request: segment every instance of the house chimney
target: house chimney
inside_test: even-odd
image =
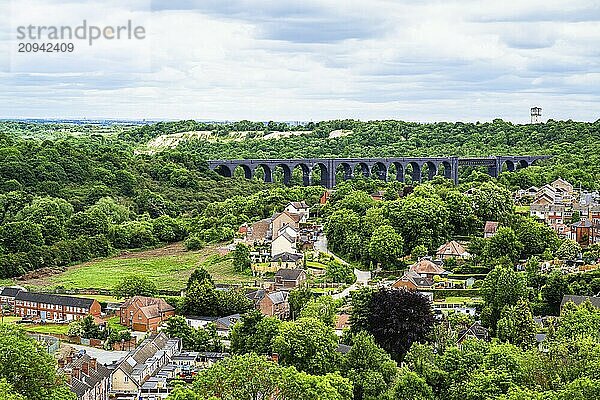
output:
[[[276,363],[278,363],[279,358],[278,353],[273,353],[271,357],[272,361]]]
[[[70,355],[69,354],[66,358],[67,362],[67,364],[71,364],[73,360],[73,357]]]
[[[80,377],[80,368],[76,367],[73,367],[72,370],[72,376],[77,379],[81,378]]]
[[[58,360],[59,369],[60,367],[61,369],[64,368],[65,364],[65,360],[62,358]]]
[[[90,368],[93,370],[97,370],[97,359],[95,358],[90,358]]]
[[[89,362],[86,361],[82,363],[81,372],[84,374],[89,376]]]

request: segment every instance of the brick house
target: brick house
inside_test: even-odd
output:
[[[400,278],[392,284],[392,287],[397,288],[404,288],[408,290],[430,289],[433,285],[433,281],[425,277],[420,276],[418,273],[412,271],[408,271]]]
[[[283,252],[274,255],[271,259],[270,262],[271,267],[282,269],[289,269],[301,267],[303,263],[304,254],[297,253]]]
[[[269,292],[262,289],[251,293],[247,295],[253,302],[255,306],[263,315],[274,316],[284,319],[288,318],[290,314],[290,309],[288,299],[288,293],[284,291],[279,291]]]
[[[293,289],[298,286],[305,282],[307,278],[306,273],[303,269],[281,269],[276,272],[274,286],[279,289]]]
[[[454,240],[444,244],[437,249],[436,253],[436,257],[440,259],[454,258],[458,258],[465,259],[470,257],[470,255],[462,245]]]
[[[123,303],[119,310],[120,323],[130,328],[135,331],[156,331],[161,322],[175,315],[175,309],[163,299],[140,296],[134,296]]]
[[[101,313],[101,307],[98,301],[94,299],[65,296],[50,294],[19,291],[15,297],[15,315],[23,317],[39,318],[43,321],[58,321],[56,320],[70,321],[86,317],[88,314],[98,318]]]
[[[18,292],[24,289],[16,287],[4,287],[0,293],[0,304],[12,310],[14,310],[15,302],[15,298]]]
[[[499,223],[495,221],[486,221],[484,228],[484,238],[488,238],[493,237],[496,233],[498,229]]]
[[[181,339],[170,339],[164,332],[150,334],[150,336],[140,343],[140,345],[130,352],[118,362],[108,365],[108,369],[111,371],[110,382],[110,389],[111,399],[115,399],[132,400],[141,398],[140,392],[144,383],[157,374],[163,366],[169,364],[173,356],[179,353],[181,346]],[[164,398],[158,396],[154,398]]]
[[[430,280],[434,280],[434,277],[437,276],[444,277],[450,274],[450,272],[445,270],[437,264],[426,258],[423,258],[416,263],[410,266],[409,272],[415,273],[421,277],[427,278]]]
[[[290,202],[286,207],[284,211],[294,214],[297,214],[301,216],[299,222],[304,224],[310,217],[310,207],[303,201],[299,202]]]
[[[65,374],[68,386],[76,395],[78,400],[109,400],[110,372],[103,364],[97,362],[97,358],[93,358],[86,354],[77,356],[70,355],[63,359],[59,359],[59,369]]]
[[[294,214],[287,211],[283,211],[285,212],[275,214],[272,219],[271,226],[272,236],[272,240],[275,240],[280,234],[281,229],[286,226],[290,226],[297,230],[299,229],[299,223],[302,217],[302,214]]]

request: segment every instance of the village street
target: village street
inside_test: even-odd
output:
[[[366,286],[368,282],[371,278],[371,271],[362,271],[355,268],[354,273],[356,276],[356,282],[341,292],[332,295],[333,299],[338,299],[346,297],[353,291],[358,290],[362,285]],[[347,262],[331,252],[329,250],[327,246],[327,239],[324,234],[320,234],[315,242],[315,249],[333,257],[340,262],[347,265]]]

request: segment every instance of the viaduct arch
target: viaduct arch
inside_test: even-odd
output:
[[[442,169],[445,178],[458,182],[458,166],[480,166],[487,167],[488,174],[497,178],[505,165],[508,172],[527,167],[537,160],[542,160],[552,157],[544,155],[534,156],[496,156],[471,158],[453,157],[407,157],[385,158],[319,158],[297,159],[267,159],[227,160],[209,160],[208,164],[210,169],[226,177],[232,177],[236,168],[241,168],[245,177],[250,179],[256,175],[258,169],[262,169],[264,182],[273,182],[273,171],[278,167],[283,170],[283,184],[289,184],[294,169],[300,168],[302,172],[303,182],[305,186],[315,183],[311,181],[311,172],[317,168],[321,170],[321,180],[319,184],[327,188],[333,188],[336,183],[336,172],[340,166],[343,173],[344,179],[352,179],[358,172],[366,176],[373,176],[386,181],[390,168],[394,167],[396,174],[395,179],[404,182],[408,171],[413,181],[420,182],[422,172],[426,167],[429,180],[433,178]]]

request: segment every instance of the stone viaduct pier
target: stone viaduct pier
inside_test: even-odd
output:
[[[552,157],[543,155],[533,156],[495,156],[470,158],[456,157],[401,157],[379,158],[319,158],[297,159],[257,159],[235,160],[208,160],[209,168],[226,177],[232,177],[236,168],[241,168],[245,177],[249,179],[254,177],[257,170],[262,169],[263,178],[265,182],[273,182],[273,171],[279,167],[283,172],[283,184],[289,184],[294,169],[300,168],[302,172],[303,182],[305,186],[312,184],[311,179],[313,170],[320,170],[320,184],[328,189],[336,185],[336,175],[339,170],[343,172],[344,180],[354,178],[356,171],[365,176],[374,176],[383,180],[388,180],[388,173],[391,169],[395,170],[395,179],[404,182],[405,174],[409,174],[413,182],[421,182],[422,172],[427,171],[427,176],[429,180],[439,174],[458,183],[458,167],[463,166],[473,166],[486,167],[489,175],[497,177],[504,167],[509,171],[527,167],[537,160],[542,160]]]

